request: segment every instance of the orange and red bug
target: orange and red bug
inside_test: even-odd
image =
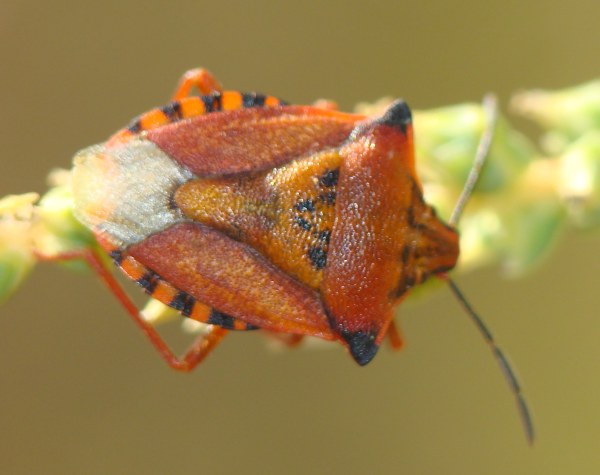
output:
[[[146,322],[92,249],[59,257],[87,259],[173,368],[191,371],[230,330],[261,329],[298,338],[307,335],[341,342],[361,366],[372,360],[386,335],[396,348],[402,343],[393,321],[393,311],[411,289],[434,275],[443,276],[456,265],[459,249],[457,232],[438,218],[433,208],[425,203],[414,165],[411,111],[403,101],[394,101],[382,115],[374,118],[340,112],[330,105],[291,106],[271,96],[222,90],[218,82],[205,70],[192,70],[183,77],[172,103],[144,114],[104,143],[82,150],[75,158],[72,178],[75,213],[122,270],[154,298],[174,308],[187,317],[211,325],[181,360],[174,356],[157,332]],[[530,434],[531,423],[515,377],[490,334],[464,300],[508,375]],[[194,85],[202,96],[188,95]],[[452,281],[451,288],[463,299]]]

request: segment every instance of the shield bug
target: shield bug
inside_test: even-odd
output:
[[[491,135],[485,135],[470,180],[448,226],[424,200],[413,157],[413,129],[410,108],[401,100],[394,102],[378,118],[340,112],[331,103],[321,102],[311,106],[289,105],[272,96],[224,90],[208,71],[197,69],[184,74],[171,103],[143,114],[104,143],[84,149],[75,156],[72,180],[75,215],[93,234],[118,267],[154,298],[179,311],[184,316],[210,325],[181,359],[175,356],[152,326],[145,321],[93,248],[62,255],[58,259],[83,258],[94,268],[171,367],[189,372],[231,331],[261,329],[290,336],[293,342],[306,335],[342,343],[360,366],[371,361],[386,336],[396,348],[403,343],[393,321],[394,309],[412,289],[434,275],[445,279],[482,332],[504,370],[515,396],[530,440],[534,431],[515,375],[485,326],[446,274],[458,262],[459,240],[454,225],[476,181]],[[189,95],[194,86],[202,95]]]

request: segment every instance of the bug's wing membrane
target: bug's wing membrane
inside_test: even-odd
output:
[[[142,264],[155,272],[175,287],[223,313],[257,327],[278,332],[308,334],[328,339],[335,339],[330,329],[321,303],[315,292],[300,284],[269,263],[249,246],[231,239],[220,232],[198,223],[181,223],[154,235],[128,249],[128,253]]]
[[[199,177],[227,175],[246,172],[256,172],[282,165],[301,156],[328,148],[340,146],[347,138],[361,116],[307,106],[282,106],[280,107],[243,109],[199,116],[147,131],[146,138],[154,143],[170,157],[188,168]]]
[[[340,150],[344,159],[340,170],[336,206],[336,216],[332,232],[328,258],[321,290],[331,326],[347,344],[351,353],[359,364],[366,364],[374,357],[391,321],[396,300],[394,290],[403,278],[402,251],[406,235],[402,231],[406,226],[406,211],[411,203],[413,190],[411,176],[414,172],[412,134],[409,108],[402,102],[396,102],[382,118],[359,125],[353,135],[353,139]]]

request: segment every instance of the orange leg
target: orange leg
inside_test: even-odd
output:
[[[303,340],[305,335],[297,334],[289,334],[270,332],[265,332],[268,336],[274,339],[283,344],[289,348],[294,348],[298,346]]]
[[[404,341],[402,337],[401,333],[397,326],[396,326],[394,321],[392,321],[388,329],[387,336],[388,334],[390,345],[394,350],[398,350],[402,349],[404,345]]]
[[[288,336],[289,337],[285,340],[285,344],[289,347],[292,348],[296,347],[301,343],[304,338],[304,335],[294,334],[292,334]]]
[[[211,326],[208,334],[198,336],[182,358],[175,356],[161,336],[149,323],[144,320],[136,306],[126,294],[110,271],[106,267],[97,251],[90,249],[81,250],[68,252],[52,256],[37,255],[38,259],[44,261],[55,261],[82,260],[87,262],[127,311],[135,323],[139,327],[169,366],[179,371],[188,372],[195,368],[218,344],[227,333],[227,330],[217,326]]]
[[[198,68],[187,71],[181,78],[172,99],[173,101],[177,101],[189,96],[192,88],[196,87],[202,95],[207,95],[216,92],[222,92],[222,87],[212,74],[204,69]]]

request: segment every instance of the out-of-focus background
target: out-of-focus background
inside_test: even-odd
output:
[[[539,434],[534,448],[527,447],[506,383],[477,332],[450,295],[443,289],[423,300],[402,305],[400,320],[408,345],[400,354],[384,348],[370,365],[360,369],[340,347],[276,351],[259,333],[231,335],[202,366],[190,375],[177,374],[167,368],[92,274],[75,274],[54,266],[39,266],[18,293],[0,309],[0,474],[324,473],[567,474],[600,472],[600,326],[598,306],[599,237],[566,232],[556,252],[537,270],[517,280],[505,280],[495,268],[458,277],[463,290],[476,305],[519,370]],[[322,97],[336,99],[343,109],[386,95],[401,96],[420,109],[480,99],[486,91],[495,91],[503,102],[523,87],[561,88],[599,76],[600,4],[593,0],[547,1],[316,2],[218,1],[157,2],[153,1],[53,2],[3,0],[0,5],[0,195],[45,189],[45,177],[51,167],[68,167],[75,150],[104,139],[139,113],[166,102],[183,70],[202,65],[212,71],[228,88],[263,91],[302,104]]]

